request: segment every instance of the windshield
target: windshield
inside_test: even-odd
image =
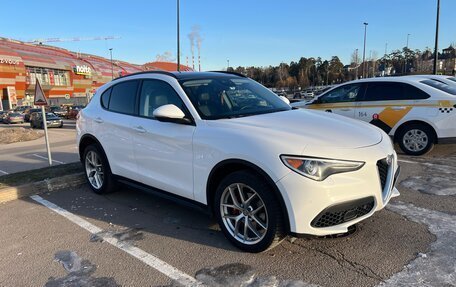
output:
[[[209,78],[193,80],[182,80],[179,82],[202,118],[211,120],[216,119],[241,117],[289,110],[292,108],[283,101],[275,94],[265,87],[250,79],[244,78],[215,77]]]
[[[456,87],[452,86],[449,85],[440,81],[432,79],[428,79],[430,80],[424,80],[420,82],[422,83],[435,88],[439,90],[443,91],[452,95],[456,95]]]

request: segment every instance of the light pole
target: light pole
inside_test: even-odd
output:
[[[112,52],[113,48],[109,48],[110,54],[111,67],[112,75],[112,81],[113,79],[113,74],[114,76],[113,69],[113,65]]]
[[[230,67],[229,63],[229,59],[227,59],[227,72],[229,68]]]
[[[406,49],[405,48],[404,59],[404,68],[403,73],[406,74],[407,72],[407,65],[408,55],[409,38],[411,34],[407,34]]]
[[[437,0],[437,10],[436,25],[435,42],[434,57],[433,70],[433,74],[437,74],[437,70],[438,54],[438,41],[439,27],[439,23],[440,5],[440,0]]]
[[[180,0],[177,0],[177,71],[180,72]]]
[[[368,24],[369,23],[365,22],[363,23],[365,27],[364,36],[364,41],[363,58],[363,78],[365,78],[365,56],[366,44],[367,28]]]

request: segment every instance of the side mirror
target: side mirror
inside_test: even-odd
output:
[[[287,97],[283,96],[279,96],[280,99],[289,105],[290,105],[290,101]]]
[[[153,117],[162,122],[168,122],[184,124],[190,124],[191,120],[187,118],[185,118],[185,114],[184,113],[181,109],[176,106],[172,104],[168,104],[159,107],[153,111]]]

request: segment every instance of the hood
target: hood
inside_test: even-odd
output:
[[[367,123],[330,113],[303,109],[293,110],[239,118],[208,121],[208,125],[239,130],[243,130],[250,133],[254,133],[259,136],[273,137],[285,141],[289,140],[298,141],[300,146],[313,146],[343,148],[359,148],[374,145],[378,143],[382,140],[382,132],[377,128]]]

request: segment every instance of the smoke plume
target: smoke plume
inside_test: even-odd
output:
[[[174,62],[176,60],[173,56],[172,52],[168,51],[166,51],[162,54],[157,54],[156,57],[156,61],[161,62]]]

